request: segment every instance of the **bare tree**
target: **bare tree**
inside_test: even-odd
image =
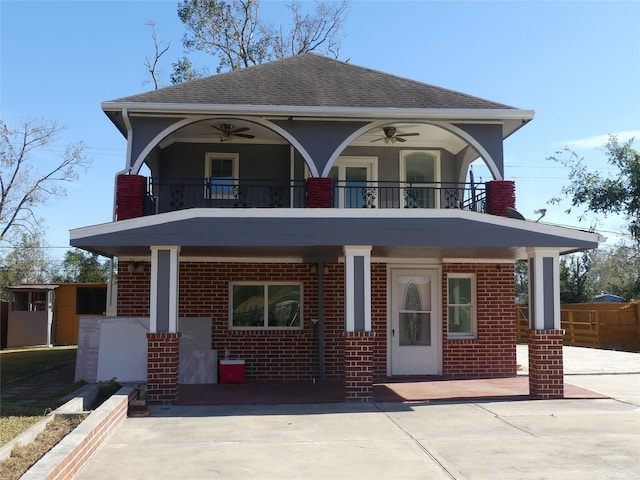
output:
[[[289,28],[275,27],[261,20],[258,15],[259,5],[258,0],[185,0],[178,5],[178,16],[188,29],[183,38],[183,44],[187,51],[198,51],[217,56],[220,62],[217,72],[227,69],[233,70],[263,63],[275,58],[281,58],[313,51],[337,57],[341,40],[340,35],[344,26],[348,4],[347,0],[340,2],[317,1],[314,14],[305,14],[299,3],[293,1],[288,7],[292,15],[292,23]],[[178,65],[182,69],[176,77],[178,81],[195,75],[190,70],[191,64],[183,60],[173,65],[175,69]]]
[[[278,32],[272,31],[269,35],[272,39],[272,46],[275,58],[283,58],[313,51],[321,52],[338,59],[341,40],[340,34],[343,30],[348,6],[348,1],[344,0],[340,2],[315,2],[315,12],[311,14],[303,12],[299,3],[294,1],[287,6],[291,12],[293,21],[290,30],[285,33],[281,28]]]
[[[78,179],[78,169],[87,167],[89,163],[84,153],[86,147],[82,142],[69,144],[60,158],[52,159],[53,155],[49,149],[53,145],[62,129],[56,122],[46,123],[41,121],[27,120],[14,129],[10,127],[0,120],[0,241],[7,240],[14,230],[34,234],[43,221],[36,215],[36,208],[54,197],[65,196],[64,183]],[[36,153],[39,157],[37,165],[33,159]]]
[[[145,66],[150,74],[156,90],[159,88],[158,70],[158,63],[160,59],[170,48],[170,43],[158,40],[156,29],[156,22],[150,20],[146,25],[151,28],[151,34],[154,45],[154,53],[152,57],[145,57]]]

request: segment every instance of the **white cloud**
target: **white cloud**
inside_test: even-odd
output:
[[[640,130],[627,130],[629,131],[613,132],[610,134],[606,134],[562,142],[558,142],[557,146],[566,146],[572,149],[578,150],[585,149],[597,149],[605,146],[609,139],[610,135],[615,135],[620,142],[624,142],[632,138],[640,141]]]

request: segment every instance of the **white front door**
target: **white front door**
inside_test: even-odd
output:
[[[391,375],[441,375],[441,354],[440,350],[441,336],[441,322],[438,307],[438,270],[393,269],[391,275]]]

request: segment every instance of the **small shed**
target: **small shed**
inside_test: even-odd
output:
[[[53,318],[55,290],[59,285],[45,284],[47,285],[22,285],[9,287],[11,298],[8,315],[7,334],[7,348],[27,346],[48,345],[53,345]]]
[[[622,297],[617,295],[601,293],[600,295],[596,295],[594,298],[594,303],[624,303],[626,300]]]
[[[77,344],[79,320],[80,316],[95,316],[104,317],[106,313],[107,283],[63,283],[61,284],[27,284],[9,287],[11,298],[8,315],[7,336],[7,348],[27,346]]]

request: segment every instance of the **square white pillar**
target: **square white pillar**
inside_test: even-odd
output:
[[[371,331],[371,267],[370,262],[371,246],[344,246],[345,264],[345,327],[347,332],[367,332]]]
[[[151,281],[150,304],[150,333],[177,333],[179,279],[179,246],[161,247],[151,246]]]
[[[535,330],[561,330],[560,294],[559,251],[555,249],[536,248],[528,250],[529,309],[530,329]]]

